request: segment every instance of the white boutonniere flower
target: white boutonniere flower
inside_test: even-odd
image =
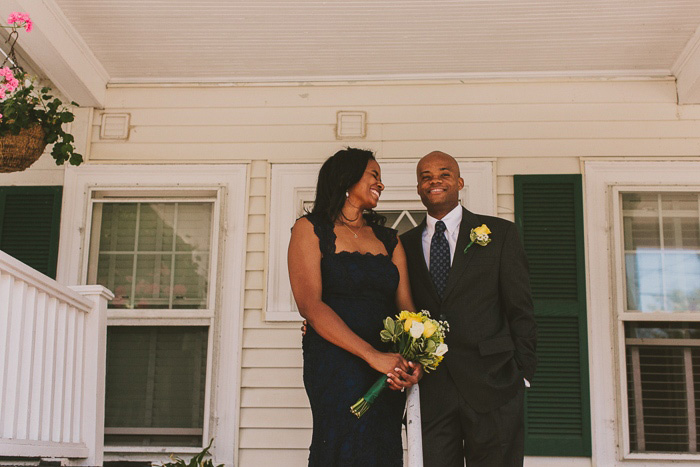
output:
[[[464,254],[475,243],[481,246],[486,246],[491,240],[489,236],[491,232],[489,228],[484,224],[480,226],[472,229],[470,233],[470,243],[464,248]]]

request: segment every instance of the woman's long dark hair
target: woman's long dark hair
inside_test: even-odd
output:
[[[311,213],[333,223],[342,216],[342,208],[346,199],[346,192],[353,186],[360,181],[370,160],[376,160],[373,151],[348,147],[339,151],[325,161],[319,172],[317,184],[315,201]],[[372,210],[368,210],[363,215],[368,224],[384,225],[386,218]]]

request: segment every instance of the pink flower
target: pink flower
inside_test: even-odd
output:
[[[1,120],[3,116],[1,113],[0,116],[0,120]]]
[[[7,20],[8,24],[17,24],[17,26],[23,26],[27,32],[31,32],[33,28],[33,24],[28,13],[14,12],[9,15]]]
[[[1,84],[0,85],[4,90],[11,93],[17,88],[19,84],[18,80],[14,77],[13,73],[10,68],[6,67],[0,68],[0,77],[4,78],[5,83]]]
[[[6,97],[5,89],[4,88],[0,86],[0,100],[4,100]]]
[[[5,85],[7,89],[8,92],[12,92],[17,89],[17,88],[19,84],[18,80],[14,78],[10,79],[12,80],[7,81]]]

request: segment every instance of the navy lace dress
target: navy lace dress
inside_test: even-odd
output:
[[[310,449],[309,466],[333,467],[338,466],[386,467],[403,465],[401,426],[405,399],[403,393],[386,388],[368,411],[359,419],[350,412],[350,406],[360,398],[381,375],[361,359],[323,339],[310,326],[303,340],[304,384],[310,401],[313,417],[313,435]],[[387,350],[380,337],[384,317],[396,315],[395,296],[400,274],[390,258],[398,241],[395,230],[374,225],[375,236],[385,244],[388,255],[363,254],[356,252],[336,252],[333,225],[322,221],[313,215],[308,215],[319,241],[321,250],[322,300],[334,310],[356,334],[378,349]]]

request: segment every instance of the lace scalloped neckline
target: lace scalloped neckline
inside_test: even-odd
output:
[[[363,253],[359,251],[351,251],[345,250],[337,251],[336,243],[337,237],[335,233],[334,228],[331,228],[330,231],[332,242],[333,250],[333,254],[336,255],[344,254],[362,256],[381,257],[390,258],[389,254],[379,253],[373,253],[369,252]],[[386,250],[387,248],[383,241],[379,237],[376,230],[374,225],[370,225],[370,229],[371,228],[376,239],[380,241]]]
[[[334,251],[333,254],[336,255],[344,255],[342,254],[353,256],[362,256],[377,257],[381,257],[389,259],[390,258],[388,254],[367,252],[363,253],[359,251],[352,251],[342,250],[340,251]]]

